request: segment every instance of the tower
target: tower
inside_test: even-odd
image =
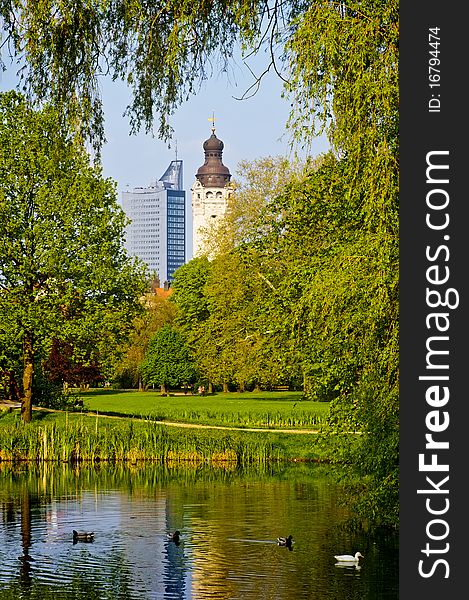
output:
[[[183,188],[183,160],[173,160],[159,180],[151,183],[148,187],[140,187],[122,193],[122,207],[132,222],[126,227],[126,248],[130,254],[138,257],[148,264],[151,272],[156,274],[162,284],[166,281],[171,281],[174,271],[185,262],[185,192]]]
[[[191,190],[192,194],[193,229],[193,256],[199,256],[204,253],[205,236],[208,229],[221,217],[225,214],[228,199],[231,195],[232,189],[230,182],[231,176],[228,168],[223,164],[222,159],[224,144],[215,134],[214,121],[211,136],[204,142],[203,147],[205,155],[205,161],[195,175],[196,179]]]

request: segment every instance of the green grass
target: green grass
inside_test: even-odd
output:
[[[295,460],[311,460],[322,461],[337,457],[332,439],[326,446],[316,443],[318,436],[314,433],[299,434],[270,431],[254,432],[235,430],[231,431],[212,429],[186,428],[164,425],[151,421],[142,421],[129,418],[112,419],[105,416],[88,416],[83,414],[50,412],[35,410],[33,414],[33,422],[28,425],[23,425],[18,411],[11,413],[0,413],[0,461],[50,461],[71,463],[85,461],[131,461],[149,460],[164,463],[173,462],[223,464],[229,463],[239,466],[253,464],[265,464],[272,461]]]
[[[33,410],[33,423],[26,426],[21,422],[19,411],[0,414],[0,461],[54,461],[72,463],[87,461],[131,461],[149,460],[167,464],[173,462],[247,465],[289,460],[335,461],[341,458],[344,441],[337,436],[324,437],[316,435],[329,410],[329,404],[301,401],[301,392],[274,392],[218,394],[204,397],[188,395],[172,395],[164,398],[156,391],[139,392],[133,391],[92,390],[80,395],[84,402],[83,413],[48,412],[44,410]],[[201,425],[212,425],[238,429],[215,429],[193,428],[165,425],[160,421]],[[312,433],[284,433],[280,429],[308,430]],[[249,428],[258,428],[266,431],[242,431]],[[354,443],[351,435],[345,443]]]
[[[297,428],[316,429],[323,421],[329,410],[328,403],[303,401],[301,392],[258,392],[218,394],[203,397],[188,395],[173,395],[166,397],[155,391],[126,391],[96,390],[81,394],[85,409],[102,413],[134,416],[150,418],[155,420],[250,428]]]

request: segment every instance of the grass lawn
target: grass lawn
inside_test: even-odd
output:
[[[147,417],[155,420],[238,427],[287,428],[315,429],[323,421],[329,410],[329,404],[301,400],[302,392],[256,392],[217,394],[202,397],[189,394],[185,395],[172,395],[168,397],[161,396],[160,391],[119,391],[102,389],[89,391],[80,394],[85,410],[94,411],[101,413]]]

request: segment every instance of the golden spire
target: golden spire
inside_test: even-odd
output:
[[[215,119],[214,110],[212,113],[212,117],[208,118],[208,121],[212,122],[212,132],[214,135],[215,131]]]

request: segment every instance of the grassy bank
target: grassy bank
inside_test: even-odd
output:
[[[0,414],[0,461],[54,461],[71,463],[85,461],[124,461],[137,462],[141,460],[157,461],[162,463],[181,462],[206,463],[231,463],[235,465],[260,464],[272,461],[295,460],[312,460],[323,461],[337,458],[340,444],[333,438],[318,444],[318,436],[314,434],[292,434],[277,432],[224,431],[207,429],[172,427],[150,421],[141,421],[126,418],[112,419],[102,416],[92,417],[75,413],[54,413],[34,410],[33,422],[26,426],[21,422],[18,412]]]
[[[85,409],[102,413],[143,417],[155,420],[224,426],[278,428],[306,428],[315,429],[322,423],[329,410],[329,404],[301,400],[302,392],[257,392],[218,394],[203,397],[190,395],[173,395],[166,397],[155,391],[133,391],[95,390],[77,396],[83,401]]]

